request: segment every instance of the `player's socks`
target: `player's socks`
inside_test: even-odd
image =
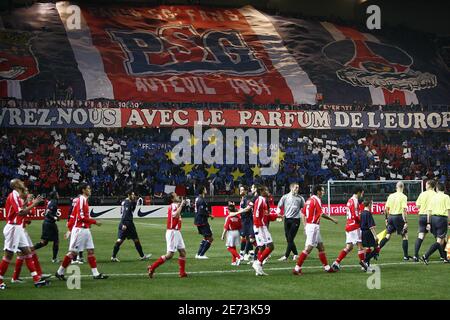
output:
[[[261,254],[259,258],[258,256],[258,259],[261,263],[269,256],[272,251],[273,250],[269,247],[266,247],[262,253]]]
[[[299,267],[301,267],[308,256],[309,255],[306,251],[302,251],[302,252],[299,257],[297,261],[297,264],[295,264]]]
[[[438,243],[436,242],[434,243],[433,243],[425,254],[424,256],[428,259],[436,250],[439,250],[439,246],[440,247],[442,246]]]
[[[54,260],[57,259],[58,254],[59,250],[59,243],[57,242],[53,242],[53,244],[52,251],[53,255],[52,259]]]
[[[438,249],[440,254],[440,256],[442,259],[446,259],[447,257],[447,255],[444,249],[444,246],[440,245]]]
[[[112,257],[114,258],[116,257],[118,252],[119,252],[121,243],[117,242],[116,242],[113,248]]]
[[[236,248],[234,247],[228,247],[227,249],[232,255],[232,262],[234,262],[237,260],[235,259],[240,259],[240,255],[237,252]]]
[[[248,254],[253,247],[253,243],[251,241],[247,241],[246,243],[245,250],[245,254]]]
[[[390,239],[384,238],[380,241],[379,247],[380,249],[384,247],[385,245],[389,240]]]
[[[321,262],[324,267],[328,266],[328,263],[326,255],[324,251],[320,251],[318,255]]]
[[[339,265],[343,259],[347,256],[348,252],[347,248],[345,248],[341,250],[336,260],[336,261]]]
[[[155,269],[164,263],[165,263],[166,259],[166,257],[164,256],[162,256],[151,265],[151,269]]]
[[[36,251],[32,251],[32,258],[35,266],[36,272],[40,275],[42,275],[42,271],[38,257],[35,252]]]
[[[13,276],[12,278],[15,280],[17,280],[20,276],[21,271],[24,260],[24,257],[22,256],[17,256]]]
[[[424,239],[417,238],[415,244],[415,252],[414,256],[417,257],[419,257],[419,253],[423,240]]]
[[[0,264],[0,284],[3,283],[3,277],[5,274],[9,266],[10,262],[10,260],[5,257],[4,256]]]
[[[203,251],[206,244],[206,241],[207,240],[203,239],[200,244],[197,255],[199,255],[200,256]]]
[[[91,254],[89,254],[87,258],[89,265],[90,265],[93,276],[98,276],[99,274],[98,270],[97,269],[97,265],[95,255]]]
[[[35,266],[32,255],[30,254],[26,256],[25,257],[25,262],[29,271],[30,271],[32,277],[34,282],[38,282],[40,280],[40,276],[37,272]]]
[[[145,255],[143,251],[141,243],[138,241],[136,242],[135,243],[135,248],[137,251],[140,257],[144,257]]]
[[[358,253],[359,260],[364,262],[366,257],[366,253],[364,249],[363,250],[359,250]]]
[[[205,255],[206,251],[207,252],[211,245],[211,242],[208,240],[204,240],[207,242],[204,245],[203,249],[200,254],[201,256]]]
[[[45,246],[40,242],[39,242],[37,243],[33,246],[35,250],[37,250]]]
[[[241,241],[240,250],[241,254],[244,254],[245,250],[247,246],[247,240],[244,238],[242,238]]]
[[[185,274],[185,270],[186,258],[184,257],[180,257],[178,258],[179,270],[179,274],[181,275]]]
[[[70,264],[73,258],[74,257],[70,254],[71,255],[65,255],[63,260],[57,272],[58,274],[63,275],[64,275],[65,270]]]
[[[408,253],[408,239],[407,241],[406,239],[402,241],[402,246],[404,254],[404,257],[408,257],[409,256]]]

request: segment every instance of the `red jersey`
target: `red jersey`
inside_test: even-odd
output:
[[[11,224],[15,224],[19,225],[23,224],[24,216],[20,216],[18,215],[19,213],[22,209],[24,205],[24,201],[20,198],[19,193],[15,190],[13,190],[8,196],[6,201],[5,208],[6,217],[7,223]]]
[[[268,206],[267,202],[264,197],[260,196],[258,196],[254,203],[253,210],[253,222],[255,227],[261,227],[266,225],[267,219],[265,216],[268,214]]]
[[[22,222],[23,229],[24,227],[25,229],[27,225],[31,224],[31,219],[28,217],[32,216],[36,216],[37,210],[37,208],[35,207],[30,210],[30,212],[24,218]],[[30,206],[32,205],[32,202],[29,202],[25,205]]]
[[[354,196],[352,196],[348,201],[346,205],[347,217],[345,230],[348,232],[355,230],[360,228],[360,211],[358,199]]]
[[[227,216],[225,219],[224,229],[227,230],[240,230],[242,227],[241,217],[239,213],[238,215],[234,216]]]
[[[179,204],[173,203],[171,205],[170,203],[168,210],[167,229],[170,230],[172,229],[177,230],[181,230],[182,220],[181,215],[177,217],[175,216],[176,212],[178,209]]]
[[[75,205],[73,209],[72,213],[74,216],[74,227],[83,228],[90,228],[91,225],[96,223],[96,220],[90,218],[89,209],[89,207],[86,196],[80,195],[75,201]]]
[[[323,212],[322,213],[322,208],[321,199],[315,195],[313,195],[307,200],[303,209],[303,214],[304,214],[306,218],[306,222],[309,224],[320,224],[320,219]]]

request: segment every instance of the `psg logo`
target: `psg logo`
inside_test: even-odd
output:
[[[382,88],[392,92],[395,90],[406,90],[411,92],[435,87],[437,86],[437,80],[434,74],[412,70],[413,60],[411,56],[401,49],[397,47],[375,42],[360,40],[351,40],[347,39],[330,43],[322,49],[323,54],[329,59],[338,63],[343,67],[335,72],[339,79],[357,87],[369,87]]]

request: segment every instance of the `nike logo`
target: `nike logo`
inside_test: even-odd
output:
[[[142,212],[140,208],[137,213],[138,217],[143,217],[155,212],[159,210],[164,207],[158,207],[160,208],[153,209],[149,211],[143,212]]]
[[[90,216],[93,217],[97,217],[101,215],[110,211],[114,210],[116,208],[112,208],[110,209],[98,212],[94,212],[94,209],[91,209]]]

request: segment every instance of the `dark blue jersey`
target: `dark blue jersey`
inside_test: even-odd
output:
[[[241,220],[243,224],[252,223],[253,223],[253,215],[252,210],[247,211],[249,212],[245,212],[241,214]],[[240,204],[240,208],[243,209],[245,209],[251,202],[251,201],[248,196],[244,196],[241,200]]]
[[[136,207],[136,202],[134,202],[128,199],[125,199],[121,204],[121,215],[122,215],[120,224],[121,223],[129,222],[133,222],[133,213]]]
[[[50,201],[47,206],[47,209],[45,214],[44,221],[52,223],[54,223],[57,221],[58,213],[57,215],[58,208],[58,204],[57,200],[50,200]]]
[[[363,211],[362,211],[360,219],[360,227],[362,231],[366,231],[371,229],[369,228],[376,226],[372,213],[366,210],[365,210]]]
[[[207,206],[207,202],[205,200],[202,196],[198,196],[195,200],[195,212],[194,223],[196,226],[200,226],[208,224],[209,211]]]

